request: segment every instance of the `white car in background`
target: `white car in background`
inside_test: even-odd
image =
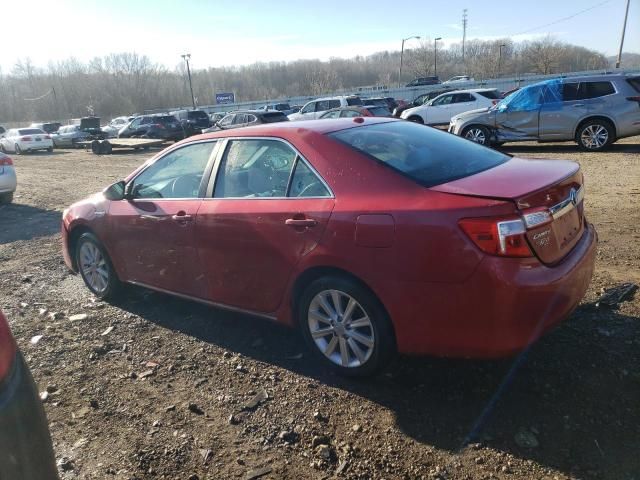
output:
[[[301,108],[299,112],[288,115],[289,120],[309,120],[318,119],[324,112],[335,108],[353,106],[362,106],[363,104],[362,99],[357,96],[337,96],[333,97],[320,98],[307,103]]]
[[[475,81],[474,78],[466,75],[461,75],[459,76],[455,76],[442,83],[443,85],[446,84],[462,83],[467,82],[471,82]]]
[[[105,126],[101,127],[101,131],[107,134],[111,138],[116,138],[119,131],[131,121],[136,117],[122,116],[113,119]]]
[[[0,139],[0,149],[4,152],[12,152],[19,155],[26,152],[32,152],[38,150],[42,150],[53,151],[53,142],[50,135],[40,129],[32,128],[21,128],[17,129],[11,129],[6,132],[5,136]]]
[[[0,204],[10,203],[13,198],[13,193],[15,192],[17,185],[17,179],[12,159],[4,153],[0,153]]]
[[[428,125],[448,125],[452,117],[461,113],[472,110],[490,107],[495,104],[500,100],[500,92],[496,89],[486,89],[479,89],[456,90],[444,93],[424,104],[420,106],[408,109],[402,112],[401,118],[411,121]]]

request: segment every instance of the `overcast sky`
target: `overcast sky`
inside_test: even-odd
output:
[[[403,37],[415,35],[432,38],[440,36],[445,44],[461,41],[461,17],[463,8],[468,8],[468,38],[490,38],[509,37],[516,41],[551,34],[560,40],[591,48],[608,55],[617,54],[626,0],[495,0],[484,2],[449,0],[380,1],[356,2],[329,0],[316,1],[284,0],[176,0],[64,0],[46,1],[32,0],[25,4],[15,1],[3,2],[2,51],[0,66],[4,72],[10,71],[17,60],[29,57],[38,67],[73,56],[82,61],[115,52],[137,52],[173,69],[180,61],[180,53],[191,52],[193,68],[252,63],[258,61],[289,61],[302,58],[354,57],[384,50],[398,50]],[[631,0],[624,51],[640,53],[640,0]],[[566,19],[590,7],[595,8]]]

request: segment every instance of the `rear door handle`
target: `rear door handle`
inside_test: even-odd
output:
[[[573,107],[583,107],[586,105],[584,104],[574,104]]]
[[[316,226],[318,222],[316,220],[312,219],[298,219],[290,218],[285,221],[286,225],[294,227],[312,227]]]

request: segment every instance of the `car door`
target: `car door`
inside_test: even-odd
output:
[[[316,118],[315,116],[316,106],[318,102],[313,101],[308,103],[300,110],[299,114],[303,119],[307,119]]]
[[[231,128],[235,120],[236,114],[228,114],[220,120],[217,124],[218,128],[222,130],[226,129]]]
[[[123,267],[126,280],[160,289],[202,298],[207,292],[206,281],[202,267],[197,257],[196,242],[194,236],[195,222],[208,170],[216,142],[211,140],[185,145],[170,151],[149,165],[127,184],[128,199],[112,202],[108,214],[109,229],[111,236],[109,244],[113,246],[112,255],[118,259],[117,264]]]
[[[530,87],[526,87],[516,92],[510,97],[508,102],[501,103],[495,114],[495,124],[501,139],[506,141],[510,139],[516,140],[529,139],[537,139],[539,134],[539,117],[543,99],[543,95],[546,85],[535,85]]]
[[[540,112],[540,138],[548,140],[559,139],[572,139],[577,125],[588,113],[588,101],[586,101],[586,82],[574,82],[562,83],[558,81],[549,83],[544,92],[544,100]]]
[[[426,124],[435,124],[448,123],[450,118],[452,117],[451,110],[451,105],[454,99],[454,94],[443,94],[436,98],[429,104],[425,106],[422,117]]]
[[[466,92],[453,94],[453,99],[450,105],[449,111],[447,113],[444,117],[440,118],[438,123],[449,124],[452,117],[458,114],[466,112],[480,107],[474,94]]]
[[[221,158],[216,167],[215,184],[213,175],[208,191],[209,198],[203,200],[196,222],[196,235],[200,260],[209,280],[208,298],[214,302],[247,310],[267,314],[275,311],[281,302],[292,271],[300,258],[314,249],[319,243],[334,205],[333,195],[322,179],[290,144],[278,139],[243,138],[230,140],[220,147]]]

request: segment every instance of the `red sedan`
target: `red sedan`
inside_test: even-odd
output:
[[[62,231],[66,264],[81,275],[89,289],[101,299],[114,295],[127,282],[217,306],[247,312],[301,328],[311,348],[327,364],[346,374],[368,374],[385,365],[394,352],[470,357],[499,357],[521,350],[570,314],[584,295],[593,272],[597,236],[583,214],[583,176],[577,163],[567,161],[525,160],[512,157],[440,131],[404,121],[360,117],[352,119],[323,120],[272,124],[194,137],[174,145],[155,156],[122,181],[64,211]]]

